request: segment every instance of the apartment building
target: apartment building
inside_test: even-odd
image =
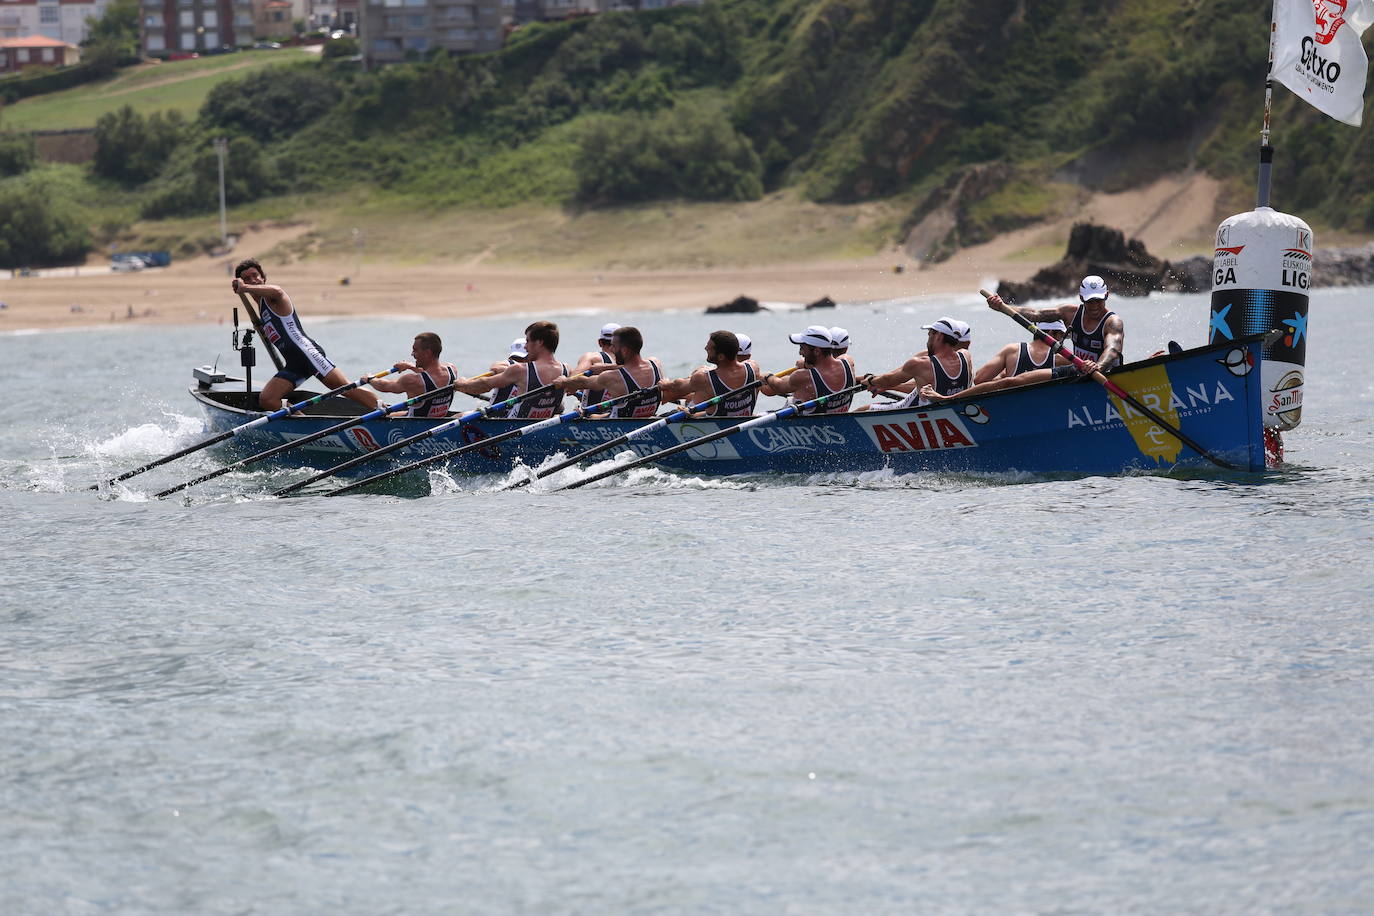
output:
[[[0,39],[40,36],[71,44],[78,44],[88,38],[87,18],[100,18],[110,0],[0,0]]]
[[[79,63],[80,51],[74,44],[38,35],[16,38],[0,38],[0,76],[8,75],[33,66],[57,67]]]
[[[368,66],[399,62],[440,49],[456,54],[490,51],[501,47],[503,14],[510,6],[503,0],[361,0],[361,37]]]
[[[196,53],[250,43],[253,37],[253,4],[244,0],[143,0],[142,49],[147,56],[163,57],[180,53]]]

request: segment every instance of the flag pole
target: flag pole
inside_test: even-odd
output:
[[[1258,208],[1270,207],[1270,198],[1273,148],[1270,142],[1273,77],[1277,21],[1277,0],[1271,4],[1271,28],[1261,136],[1258,182]]]

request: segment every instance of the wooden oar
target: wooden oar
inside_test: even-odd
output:
[[[255,308],[247,294],[241,291],[238,295],[248,314],[251,324],[261,340],[277,370],[281,371],[284,367],[284,362],[272,341],[264,335],[261,320]]]
[[[503,433],[473,442],[437,455],[430,456],[407,465],[389,470],[325,493],[328,497],[337,496],[424,467],[454,458],[472,449],[493,445],[517,437],[521,437],[564,422],[577,419],[613,406],[617,403],[633,396],[643,389],[588,406],[580,406],[572,411]]]
[[[330,391],[284,407],[154,461],[106,481],[107,486],[131,478],[154,468],[194,453],[277,419],[283,418],[294,412],[319,403],[326,399],[368,384],[372,381],[400,371],[395,367],[388,370],[371,374]],[[98,489],[100,485],[96,483],[87,489]]]
[[[1108,391],[1137,410],[1179,441],[1218,467],[1229,470],[1242,470],[1239,467],[1218,457],[1196,442],[1114,382],[1099,370],[1095,370],[1089,375]],[[1065,346],[1064,341],[1056,340],[1038,327],[1014,308],[998,298],[997,304],[992,301],[996,294],[981,288],[978,292],[988,300],[989,307],[1014,319],[1037,338],[1049,344],[1051,353],[1064,356],[1082,373],[1087,363]]]
[[[155,498],[161,498],[215,478],[248,465],[253,464],[332,434],[406,408],[416,403],[452,389],[454,385],[450,384],[396,404],[380,408],[311,434],[299,438],[248,457],[219,469],[155,494]]]
[[[691,413],[711,407],[733,394],[761,386],[764,382],[761,377],[740,388],[659,417],[652,423],[636,428],[621,436],[583,451],[538,472],[533,476],[511,484],[507,489],[519,488],[581,462],[592,456],[622,445],[662,428],[670,423],[680,421],[688,417]],[[781,377],[796,371],[797,367],[793,366],[777,373],[764,374]]]
[[[815,406],[823,406],[829,400],[865,389],[865,384],[858,383],[854,385],[800,404],[792,405],[745,421],[735,426],[726,428],[679,444],[582,479],[559,489],[575,489],[591,483],[717,440],[791,416],[802,410]]]
[[[356,457],[275,492],[273,496],[283,496],[299,490],[319,480],[332,476],[410,445],[459,428],[485,416],[493,411],[505,409],[525,399],[551,390],[555,385],[550,383],[512,397],[500,402],[466,413],[459,417],[420,433]]]

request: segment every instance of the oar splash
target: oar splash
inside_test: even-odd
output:
[[[299,438],[243,459],[194,479],[155,494],[155,498],[162,498],[192,486],[205,482],[246,466],[253,464],[368,421],[381,418],[387,414],[408,408],[419,401],[431,399],[434,395],[451,390],[454,385],[450,384],[397,404],[382,407],[314,433]]]
[[[219,443],[319,403],[329,398],[342,394],[399,371],[397,367],[371,374],[355,381],[256,418],[231,429],[103,482],[107,486],[129,479],[145,472]],[[102,485],[94,484],[87,489],[97,489]]]

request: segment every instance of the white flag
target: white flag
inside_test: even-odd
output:
[[[1368,61],[1360,37],[1374,20],[1374,0],[1274,0],[1276,26],[1273,77],[1309,103],[1331,117],[1355,126],[1361,125]]]

